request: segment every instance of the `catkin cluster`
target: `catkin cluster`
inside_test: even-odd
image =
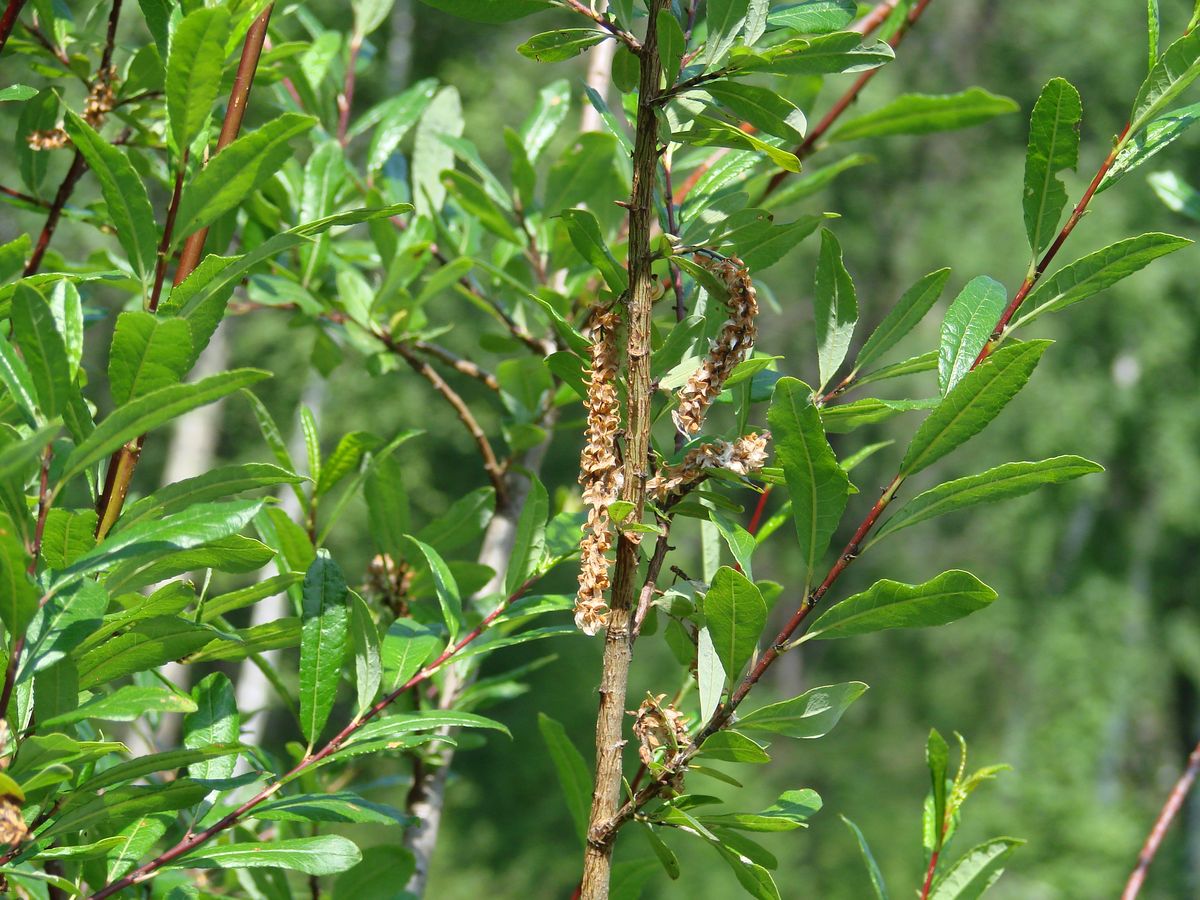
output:
[[[681,433],[689,437],[700,431],[709,407],[720,393],[726,380],[740,362],[746,359],[753,347],[757,333],[754,320],[758,313],[756,292],[745,264],[736,257],[723,257],[704,251],[694,255],[695,262],[712,272],[728,290],[727,306],[730,314],[708,355],[679,392],[679,406],[673,413],[674,423]]]
[[[606,624],[608,611],[605,593],[610,586],[608,552],[611,548],[613,537],[608,511],[609,504],[616,499],[622,483],[622,473],[616,454],[616,434],[620,426],[620,413],[617,386],[618,362],[614,338],[620,320],[611,308],[595,316],[592,330],[591,363],[586,396],[587,427],[581,459],[579,479],[588,513],[581,545],[581,568],[575,608],[575,624],[586,634],[593,635]]]
[[[115,105],[116,99],[112,86],[116,72],[115,67],[111,67],[100,72],[91,86],[82,117],[86,123],[94,129],[99,130]],[[46,130],[36,130],[27,135],[27,142],[32,150],[53,150],[66,146],[69,140],[64,129],[59,127]]]
[[[762,469],[767,460],[767,444],[770,438],[770,432],[746,434],[733,442],[722,440],[704,443],[688,451],[679,464],[662,467],[647,483],[647,490],[660,504],[671,495],[681,493],[690,486],[705,479],[711,470],[722,469],[741,475],[749,475]]]
[[[639,756],[644,764],[651,765],[654,761],[654,752],[662,747],[673,753],[688,744],[689,740],[686,717],[670,703],[664,703],[665,694],[648,695],[636,711],[629,712],[635,719],[632,730],[639,743]]]

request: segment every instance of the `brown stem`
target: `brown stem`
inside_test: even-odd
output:
[[[337,98],[337,105],[339,113],[337,137],[339,143],[343,148],[348,144],[347,134],[356,78],[356,65],[363,38],[357,31],[351,38],[349,48],[349,53],[343,87]]]
[[[167,267],[171,255],[170,251],[174,233],[174,228],[186,175],[189,152],[185,147],[177,169],[174,185],[165,220],[162,237],[157,252],[154,282],[148,305],[149,312],[156,312],[159,304]]]
[[[23,272],[26,277],[39,271],[43,258],[58,225],[62,212],[74,189],[87,167],[82,154],[76,149],[69,168],[50,205],[46,220]]]
[[[631,199],[629,206],[629,291],[626,312],[627,331],[626,374],[628,393],[624,474],[620,498],[633,504],[632,521],[639,521],[643,513],[652,421],[651,408],[650,338],[654,287],[650,241],[654,204],[654,191],[659,158],[655,108],[660,88],[661,66],[658,52],[656,23],[662,0],[650,0],[645,35],[639,56],[640,71]],[[630,616],[639,558],[638,545],[629,532],[622,532],[617,542],[617,559],[605,640],[596,729],[596,769],[582,880],[582,900],[605,900],[608,896],[615,833],[606,828],[619,806],[622,780],[623,720],[631,651]]]
[[[268,5],[254,21],[247,31],[239,64],[227,106],[216,148],[217,154],[235,140],[239,134],[256,70],[265,39],[273,5]],[[188,236],[181,250],[174,283],[179,284],[193,271],[200,261],[208,231],[206,226]]]
[[[635,36],[619,27],[604,14],[593,8],[594,4],[590,5],[584,3],[579,0],[564,0],[564,6],[587,17],[623,43],[634,53],[640,53],[642,48]]]
[[[27,568],[27,574],[31,577],[35,575],[39,561],[46,521],[50,505],[49,480],[49,470],[53,455],[52,445],[47,445],[42,454],[38,501],[37,516],[31,554],[31,559]]]
[[[28,204],[38,206],[49,209],[51,205],[49,202],[13,189],[0,184],[0,194],[4,195]]]
[[[285,784],[334,753],[367,723],[376,718],[403,694],[429,679],[466,646],[475,640],[516,600],[523,596],[536,581],[536,576],[522,584],[487,615],[478,626],[450,646],[401,686],[386,696],[348,724],[320,749],[309,753],[289,771],[214,824],[200,831],[190,833],[173,846],[142,866],[90,895],[86,900],[102,900],[148,880],[161,868],[205,843],[214,837],[237,824],[252,810],[278,792]]]
[[[3,14],[0,18],[0,51],[1,53],[14,27],[26,0],[8,0]]]
[[[405,360],[414,370],[428,381],[450,404],[476,443],[483,460],[485,470],[497,493],[498,502],[502,502],[507,495],[507,485],[504,477],[505,469],[496,456],[486,435],[464,400],[441,376],[436,370],[404,344],[380,333],[375,334],[392,351]]]
[[[475,363],[462,357],[439,345],[424,340],[415,340],[410,344],[414,349],[440,360],[462,374],[466,375],[479,381],[493,391],[499,391],[499,385],[494,375],[483,369]]]
[[[662,163],[662,168],[664,179],[664,204],[666,208],[668,230],[672,235],[677,235],[677,215],[672,182],[672,176],[671,165],[665,156]],[[687,314],[684,289],[681,270],[673,261],[670,265],[671,281],[675,297],[675,313],[677,322],[682,322]]]
[[[1121,900],[1135,900],[1143,885],[1150,867],[1172,823],[1182,806],[1200,771],[1200,743],[1198,743],[1189,756],[1187,766],[1173,787],[1152,828],[1139,854],[1136,865],[1121,895]]]
[[[887,18],[899,4],[899,0],[883,0],[883,2],[877,3],[875,7],[850,26],[848,30],[864,35],[870,34],[882,25]]]
[[[660,532],[656,541],[655,548],[648,564],[647,571],[639,596],[638,604],[635,612],[630,640],[631,646],[640,633],[645,618],[653,601],[658,579],[667,554],[670,549],[669,538],[672,521],[670,517],[660,518]]]
[[[826,114],[808,134],[794,152],[798,158],[803,159],[812,154],[817,144],[857,98],[861,92],[882,67],[878,67],[862,73],[847,92],[840,97]],[[932,0],[919,0],[892,37],[887,41],[892,48],[897,48],[912,27],[924,12]],[[785,170],[779,170],[772,178],[765,189],[763,197],[770,195],[780,186],[790,173]]]

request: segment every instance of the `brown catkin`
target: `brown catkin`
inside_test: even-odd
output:
[[[610,586],[608,552],[612,546],[613,536],[608,511],[609,504],[616,499],[622,483],[621,469],[616,453],[616,435],[621,423],[617,383],[618,362],[614,337],[620,320],[611,308],[596,315],[593,321],[590,371],[587,386],[587,427],[580,465],[580,481],[584,503],[589,507],[581,545],[581,567],[575,609],[575,623],[586,634],[593,635],[606,624],[608,612],[605,594]]]
[[[707,252],[694,254],[695,262],[713,273],[723,284],[728,291],[727,306],[730,315],[706,358],[679,392],[679,405],[673,414],[674,425],[686,436],[694,435],[702,428],[708,409],[721,391],[725,382],[738,364],[748,357],[753,347],[757,334],[754,320],[758,313],[756,291],[744,263],[736,257],[723,257]]]
[[[647,483],[647,492],[660,503],[703,480],[715,469],[722,469],[744,476],[760,471],[767,461],[767,444],[770,438],[770,432],[747,434],[732,442],[721,440],[704,443],[688,451],[679,465],[663,466]]]

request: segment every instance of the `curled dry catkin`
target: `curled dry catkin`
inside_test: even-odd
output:
[[[706,251],[695,254],[695,262],[713,273],[723,284],[728,292],[727,305],[730,315],[708,355],[679,392],[679,406],[672,416],[678,430],[688,437],[700,431],[709,407],[720,393],[726,380],[740,362],[747,358],[753,347],[757,333],[754,320],[758,312],[756,292],[745,264],[736,257],[722,257]]]
[[[608,512],[609,504],[616,499],[623,479],[616,453],[616,434],[620,426],[620,415],[617,382],[618,363],[615,345],[615,333],[619,323],[618,316],[611,308],[595,316],[592,333],[591,360],[586,399],[587,427],[581,459],[579,479],[588,513],[581,545],[581,568],[575,608],[576,626],[590,636],[606,624],[608,611],[605,593],[610,586],[608,552],[612,545],[612,530]]]
[[[732,442],[721,440],[704,443],[688,451],[678,465],[662,467],[647,483],[647,492],[661,503],[671,495],[680,493],[685,489],[706,478],[711,470],[722,469],[741,475],[749,475],[762,469],[767,459],[767,444],[770,438],[770,432],[747,434]]]

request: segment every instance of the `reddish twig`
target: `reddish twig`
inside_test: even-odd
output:
[[[337,98],[337,105],[339,113],[337,136],[339,144],[344,148],[348,142],[347,133],[356,80],[356,65],[363,38],[357,31],[351,36],[347,65],[343,87]]]
[[[50,506],[49,472],[53,454],[52,445],[47,445],[43,451],[41,464],[36,524],[31,551],[31,559],[27,568],[27,574],[32,578],[36,573],[42,546],[45,526]]]
[[[2,52],[7,41],[14,27],[26,0],[9,0],[2,16],[0,16],[0,52]]]
[[[156,312],[159,304],[167,267],[171,256],[170,250],[174,236],[174,228],[187,170],[189,151],[185,148],[178,166],[161,238],[157,253],[154,282],[148,305],[149,312]]]
[[[364,713],[351,721],[319,750],[309,753],[289,771],[212,825],[200,831],[190,833],[173,846],[152,860],[89,896],[86,900],[102,900],[148,880],[162,867],[185,855],[238,823],[252,810],[275,794],[287,783],[337,751],[366,724],[376,718],[402,695],[431,677],[464,648],[483,634],[510,605],[526,593],[539,576],[527,580],[488,614],[476,627],[445,650],[404,684],[377,702]]]
[[[1170,827],[1182,806],[1200,771],[1200,743],[1198,743],[1189,756],[1187,766],[1173,787],[1152,828],[1139,854],[1136,865],[1121,895],[1121,900],[1135,900],[1143,885],[1150,867]]]
[[[940,850],[935,850],[931,853],[920,895],[920,900],[927,900],[932,887],[938,861],[940,854]]]
[[[30,257],[23,271],[24,277],[37,273],[56,229],[62,213],[76,185],[86,169],[87,165],[81,153],[76,149],[71,163],[49,207],[47,217]]]
[[[51,205],[49,202],[13,189],[0,184],[0,193],[6,196],[25,203],[49,209]]]
[[[899,0],[884,0],[850,26],[848,30],[856,32],[865,36],[871,33],[880,27],[899,4]]]
[[[747,526],[747,530],[750,535],[755,536],[760,528],[770,494],[771,490],[771,486],[767,486],[760,494],[750,520]]]

